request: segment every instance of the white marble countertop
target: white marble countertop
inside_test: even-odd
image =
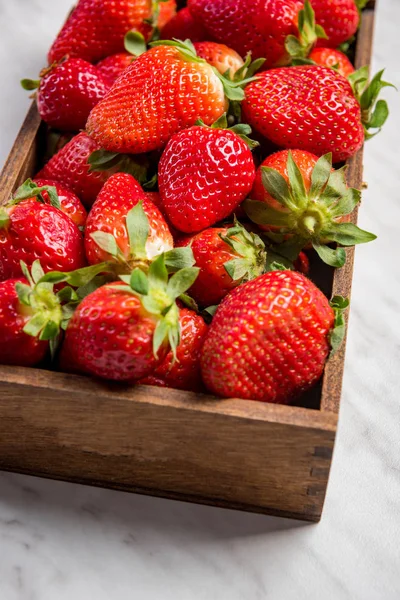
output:
[[[229,600],[398,600],[400,596],[400,408],[398,375],[400,370],[400,287],[399,264],[400,215],[399,146],[400,124],[400,97],[393,91],[387,91],[393,113],[385,130],[366,146],[365,177],[367,184],[359,224],[379,235],[378,241],[357,250],[349,337],[338,438],[323,519],[318,525],[308,525],[288,520],[251,515],[8,474],[0,474],[0,599],[5,600]],[[19,86],[21,77],[35,77],[44,62],[45,53],[73,0],[0,0],[0,68],[2,85],[0,91],[0,164],[5,160],[28,106],[27,96]],[[400,0],[379,0],[373,69],[387,67],[387,78],[400,86],[400,72],[397,61],[400,54]]]

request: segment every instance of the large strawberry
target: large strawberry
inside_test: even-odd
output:
[[[266,268],[266,253],[264,244],[258,235],[248,232],[238,222],[232,227],[209,228],[191,237],[186,238],[177,244],[181,246],[188,246],[192,249],[196,265],[200,269],[198,277],[189,292],[196,302],[205,307],[218,304],[230,291],[245,281],[255,278],[264,272]]]
[[[36,98],[40,116],[48,125],[58,130],[77,131],[85,128],[86,122],[91,110],[108,92],[110,85],[106,78],[91,64],[79,58],[69,58],[41,71],[40,80],[36,81],[24,79],[21,83],[24,88],[28,90],[38,89]]]
[[[139,269],[135,269],[132,275],[123,276],[124,282],[105,285],[87,296],[76,310],[67,328],[61,356],[62,363],[74,366],[75,370],[92,374],[107,379],[133,382],[149,375],[161,364],[171,347],[175,355],[180,339],[179,310],[175,300],[189,288],[198,273],[194,268],[182,269],[169,280],[163,257],[159,256],[150,267],[148,277]]]
[[[339,170],[332,170],[331,154],[317,159],[308,153],[304,154],[298,150],[293,155],[291,151],[283,151],[268,157],[259,170],[252,196],[258,200],[246,200],[244,206],[247,213],[253,221],[273,231],[275,240],[277,232],[281,234],[283,242],[277,250],[292,260],[296,259],[301,249],[310,243],[323,261],[334,267],[341,267],[345,263],[346,255],[345,250],[341,247],[334,249],[326,245],[331,242],[335,242],[340,246],[349,246],[374,240],[376,236],[359,228],[352,223],[343,222],[345,216],[351,213],[360,201],[361,195],[359,191],[347,186],[345,177],[346,167]],[[289,234],[290,238],[283,241]]]
[[[328,47],[335,48],[350,38],[356,33],[360,19],[357,1],[361,6],[361,3],[365,4],[365,0],[334,0],[310,0],[312,6],[314,10],[317,23],[322,26],[326,34],[327,39],[318,40],[318,45]]]
[[[381,128],[388,115],[387,103],[383,100],[376,101],[380,90],[389,84],[381,80],[383,71],[379,72],[368,86],[368,70],[364,69],[352,74],[354,91],[349,81],[332,69],[319,66],[305,65],[301,66],[274,69],[259,74],[256,81],[250,82],[245,91],[246,97],[242,103],[243,117],[254,129],[279,146],[286,148],[297,148],[309,151],[319,156],[332,152],[334,162],[344,161],[355,153],[362,145],[365,138],[372,137],[368,130]]]
[[[124,269],[130,271],[135,265],[147,265],[159,255],[173,249],[173,240],[169,228],[159,210],[148,197],[136,180],[131,175],[121,173],[112,176],[103,187],[88,216],[85,232],[85,246],[87,258],[90,264],[94,264],[110,260],[117,262]]]
[[[161,30],[160,39],[167,40],[179,39],[184,40],[189,39],[193,42],[198,42],[208,40],[210,36],[204,26],[192,16],[188,8],[184,7],[170,20],[166,24]]]
[[[243,125],[237,126],[232,129],[225,129],[227,121],[225,115],[210,127],[199,125],[184,130],[174,135],[169,142],[161,158],[159,165],[159,188],[164,209],[170,221],[178,230],[189,233],[199,231],[229,216],[244,199],[250,191],[255,177],[254,161],[248,143],[248,138],[242,139],[239,135],[250,133],[250,127]]]
[[[140,381],[141,384],[152,385],[159,387],[166,387],[197,392],[203,391],[204,388],[201,377],[200,364],[200,356],[205,337],[208,331],[208,327],[202,316],[193,311],[186,308],[181,308],[179,312],[179,319],[181,331],[181,339],[176,351],[176,360],[174,360],[174,356],[172,351],[169,352],[162,363],[155,369],[153,373],[146,378]]]
[[[154,42],[154,47],[137,58],[134,62],[121,76],[103,100],[94,108],[89,117],[87,125],[87,133],[103,148],[112,152],[123,152],[135,154],[162,149],[174,133],[193,125],[200,118],[209,126],[226,111],[228,104],[226,94],[233,100],[243,99],[243,81],[231,81],[221,75],[204,60],[198,57],[192,44],[188,39],[185,43],[164,41]]]
[[[66,55],[83,58],[89,62],[96,62],[107,56],[123,51],[124,47],[124,36],[130,30],[134,29],[146,35],[151,35],[153,28],[153,9],[161,11],[158,1],[146,0],[80,0],[58,35],[50,50],[48,58],[50,64],[61,59]],[[162,8],[162,12],[159,26],[163,26],[172,13],[175,7],[175,0],[168,0]],[[150,25],[145,21],[151,21]]]
[[[330,340],[336,348],[340,341],[338,335],[343,329],[343,317],[339,313],[338,320],[339,330],[334,330],[335,314],[327,299],[319,289],[303,275],[290,271],[275,271],[263,275],[238,287],[228,295],[217,310],[203,347],[201,362],[203,380],[211,392],[224,397],[249,399],[277,403],[288,403],[316,383],[321,376],[330,350]],[[336,299],[335,304],[342,308],[346,306],[346,301]]]

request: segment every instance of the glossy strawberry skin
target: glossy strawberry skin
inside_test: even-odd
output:
[[[276,69],[261,73],[256,81],[250,83],[245,89],[246,97],[242,104],[243,117],[254,129],[279,146],[286,148],[292,147],[308,151],[320,156],[332,151],[334,163],[344,161],[355,153],[364,143],[364,133],[361,118],[361,109],[353,94],[350,82],[330,68],[306,65]]]
[[[107,81],[111,85],[113,85],[117,79],[125,69],[131,65],[134,59],[133,55],[126,52],[122,53],[115,54],[105,58],[96,65],[97,69]]]
[[[199,20],[206,28],[214,40],[221,42],[234,49],[244,58],[248,52],[252,52],[252,59],[265,58],[266,62],[264,66],[268,68],[284,64],[287,58],[285,47],[285,40],[287,35],[297,35],[297,16],[299,11],[303,6],[303,2],[298,0],[188,0],[188,6],[194,18]]]
[[[288,403],[315,384],[321,376],[329,351],[328,336],[334,322],[334,313],[326,298],[319,289],[301,274],[291,271],[277,271],[268,273],[233,290],[221,304],[215,315],[203,347],[201,362],[203,379],[209,391],[224,397],[249,399],[275,403]]]
[[[229,216],[244,199],[251,190],[255,175],[254,161],[250,150],[245,142],[232,131],[196,126],[176,134],[169,142],[161,158],[159,165],[159,189],[165,211],[173,226],[186,233],[198,232]]]
[[[48,125],[58,130],[73,131],[78,131],[85,128],[86,122],[91,110],[106,94],[110,87],[109,83],[93,65],[79,58],[70,58],[48,69],[42,77],[37,96],[37,103],[40,116]]]
[[[315,13],[316,22],[323,27],[329,39],[322,39],[318,40],[317,45],[324,47],[328,47],[335,48],[350,38],[356,33],[360,19],[358,10],[354,0],[336,0],[333,2],[330,0],[310,0]]]
[[[13,365],[27,367],[31,367],[39,363],[44,357],[48,348],[48,343],[26,334],[22,331],[30,316],[27,312],[25,315],[23,311],[30,310],[26,307],[22,307],[19,301],[15,286],[18,281],[28,286],[28,282],[23,278],[18,279],[9,279],[0,283],[0,364],[5,365]]]
[[[198,42],[194,44],[197,55],[207,61],[211,65],[215,67],[222,75],[229,71],[231,76],[243,66],[244,62],[240,55],[234,50],[224,44],[220,44],[215,42],[206,41],[204,42]]]
[[[193,125],[200,118],[209,126],[224,113],[227,107],[222,84],[209,64],[186,61],[176,47],[158,46],[139,56],[134,62],[121,76],[104,99],[94,108],[88,119],[87,130],[90,136],[103,148],[110,151],[136,154],[161,149],[176,132]]]
[[[49,179],[57,181],[64,185],[72,191],[79,197],[86,207],[90,207],[92,205],[104,184],[112,173],[106,172],[90,171],[90,166],[88,162],[88,157],[96,150],[101,149],[94,140],[88,137],[86,133],[81,132],[55,154],[39,173],[36,175],[36,179]]]
[[[39,187],[48,186],[52,186],[56,188],[57,193],[60,203],[60,209],[74,222],[77,227],[84,227],[86,222],[87,213],[79,198],[71,191],[57,181],[44,179],[35,179],[34,181]],[[41,194],[46,203],[50,205],[50,199],[47,192],[43,191]]]
[[[355,71],[354,67],[346,55],[340,51],[332,48],[317,47],[313,49],[309,56],[309,59],[313,60],[316,64],[336,69],[343,77],[347,77]]]
[[[153,335],[157,322],[156,318],[145,310],[136,296],[127,292],[116,289],[120,284],[114,283],[102,287],[88,295],[77,308],[67,328],[61,353],[60,362],[69,366],[69,370],[96,375],[102,378],[119,381],[135,381],[149,375],[163,360],[167,352],[167,347],[160,348],[157,360],[153,354]]]
[[[208,327],[203,318],[195,312],[185,308],[181,308],[180,313],[181,341],[177,348],[177,360],[173,362],[173,355],[172,350],[168,353],[161,365],[157,367],[153,373],[138,383],[149,385],[172,388],[196,392],[201,392],[204,388],[201,377],[200,366],[200,356],[205,337],[208,331]]]
[[[189,39],[193,42],[200,42],[209,39],[209,34],[202,24],[192,16],[188,8],[184,6],[162,29],[160,35],[160,39],[165,40],[170,40],[177,39],[184,40]]]
[[[148,258],[153,259],[160,254],[173,248],[173,239],[168,227],[162,215],[156,206],[149,199],[139,184],[131,175],[120,173],[112,176],[106,183],[89,213],[85,230],[85,246],[86,254],[89,264],[96,264],[113,258],[98,246],[90,235],[97,231],[102,231],[113,235],[126,259],[129,260],[129,240],[126,225],[126,217],[128,213],[139,201],[143,201],[143,209],[147,216],[149,221],[150,232],[146,247]]]
[[[89,62],[94,63],[106,57],[124,51],[124,37],[127,32],[134,29],[146,35],[152,30],[143,21],[151,16],[152,6],[151,0],[121,0],[117,2],[113,0],[80,0],[61,30],[51,48],[48,56],[49,64],[59,60],[66,56],[83,58]],[[162,7],[162,12],[168,13],[171,6],[175,7],[175,0],[169,0],[166,7]]]
[[[227,233],[228,227],[220,227],[218,228],[209,228],[191,237],[187,237],[179,242],[177,246],[191,246],[194,255],[196,266],[200,268],[199,274],[189,293],[199,305],[206,307],[218,304],[229,292],[240,284],[240,281],[234,281],[224,268],[224,264],[239,257],[219,236]]]
[[[0,281],[21,276],[20,260],[24,261],[29,268],[35,260],[39,259],[44,271],[71,271],[85,266],[84,250],[82,234],[69,217],[60,210],[51,206],[36,201],[28,200],[8,209],[10,223],[0,230]]]

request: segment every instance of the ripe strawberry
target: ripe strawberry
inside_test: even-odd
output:
[[[334,330],[335,314],[327,299],[319,289],[303,275],[292,271],[274,271],[263,275],[237,288],[227,296],[215,314],[203,347],[201,362],[203,379],[209,391],[224,397],[249,399],[275,403],[288,403],[315,384],[322,375],[325,362],[329,353],[330,341],[337,346],[340,342],[337,334],[343,331],[343,316],[339,314],[337,324],[341,326],[340,330]],[[335,303],[344,308],[348,304],[342,299],[337,298]]]
[[[332,68],[344,77],[347,77],[355,71],[354,67],[346,55],[340,51],[330,48],[318,47],[313,49],[308,58],[313,61],[315,64]]]
[[[147,264],[159,255],[173,249],[173,238],[165,221],[159,210],[149,199],[136,180],[131,175],[120,173],[112,176],[103,187],[88,216],[85,232],[85,247],[87,259],[90,264],[105,262],[111,260],[121,264],[128,272],[137,264]]]
[[[207,61],[211,65],[215,67],[221,74],[229,73],[231,77],[244,65],[244,62],[240,55],[234,50],[223,44],[221,44],[214,42],[206,41],[204,42],[200,42],[194,43],[197,55]]]
[[[123,52],[109,56],[101,61],[96,65],[97,69],[103,76],[108,81],[109,85],[113,85],[118,77],[131,65],[135,58],[133,55],[127,52]]]
[[[358,9],[355,0],[335,0],[333,3],[332,0],[310,0],[315,13],[317,23],[322,26],[327,35],[327,39],[318,40],[318,45],[325,47],[335,48],[346,41],[356,33],[360,19]]]
[[[146,378],[140,381],[141,384],[172,388],[196,392],[201,392],[204,388],[201,377],[200,364],[200,356],[205,337],[208,331],[208,327],[203,318],[193,311],[186,308],[181,308],[179,312],[179,319],[181,331],[181,340],[176,350],[176,361],[174,361],[173,351],[169,352],[162,363],[157,367],[153,373]]]
[[[0,281],[21,276],[21,260],[30,267],[35,260],[39,259],[45,272],[54,270],[65,271],[70,271],[83,267],[85,263],[83,241],[82,235],[78,228],[67,215],[53,205],[48,205],[34,199],[25,200],[23,195],[21,199],[16,198],[0,210]]]
[[[46,204],[51,204],[52,202],[47,188],[49,187],[54,188],[58,198],[58,208],[67,215],[68,215],[75,225],[81,228],[85,226],[87,215],[86,211],[79,199],[74,193],[56,181],[44,179],[35,179],[34,181],[28,180],[23,184],[22,191],[20,187],[16,194],[18,197],[26,188],[26,194],[31,193],[30,198],[40,195]],[[32,189],[28,190],[28,185]]]
[[[193,236],[178,242],[178,246],[190,246],[193,252],[196,266],[200,268],[199,274],[189,293],[198,304],[205,307],[218,304],[230,291],[245,281],[253,279],[263,273],[266,267],[266,254],[264,244],[258,235],[248,232],[238,222],[232,227],[209,228]]]
[[[161,30],[160,39],[165,40],[170,40],[177,39],[184,40],[189,39],[193,42],[198,42],[206,40],[210,38],[204,26],[192,16],[188,8],[184,7],[170,20],[166,24]]]
[[[144,20],[152,19],[153,3],[158,11],[158,2],[154,3],[150,0],[101,0],[80,0],[58,35],[49,52],[48,59],[50,64],[61,59],[65,56],[79,57],[93,63],[113,54],[123,51],[124,47],[124,37],[127,32],[134,29],[144,34],[151,34],[153,30]],[[175,7],[175,0],[169,0],[162,8],[162,15],[170,16],[171,8]],[[161,26],[166,18],[160,18]]]
[[[200,117],[207,124],[211,124],[225,112],[228,106],[226,95],[235,100],[241,100],[243,96],[243,81],[230,81],[217,73],[206,61],[197,57],[193,45],[188,42],[153,42],[154,47],[137,58],[134,62],[121,76],[104,99],[94,108],[88,119],[87,130],[90,136],[102,147],[112,152],[142,153],[163,148],[173,134],[194,124]]]
[[[207,30],[213,39],[234,49],[243,57],[250,51],[253,58],[266,58],[265,68],[285,64],[287,57],[285,46],[285,41],[288,35],[297,35],[297,26],[298,12],[303,6],[303,0],[188,0],[188,7],[191,13]]]
[[[173,275],[169,282],[162,255],[150,266],[148,278],[139,269],[135,269],[132,275],[123,277],[124,282],[106,285],[88,295],[77,308],[67,328],[60,361],[65,364],[73,364],[76,370],[108,379],[133,382],[149,375],[160,365],[167,355],[170,345],[174,353],[180,342],[179,310],[175,301],[192,283],[197,273],[197,269],[184,269]]]
[[[311,242],[313,247],[323,261],[334,267],[341,267],[345,264],[346,254],[343,248],[332,249],[325,244],[336,241],[340,246],[349,246],[374,240],[376,236],[360,229],[352,223],[342,222],[344,217],[352,212],[359,202],[362,194],[357,190],[347,187],[345,176],[346,167],[336,171],[332,170],[331,154],[326,155],[317,160],[308,153],[284,151],[268,158],[259,169],[257,185],[253,189],[253,194],[259,200],[247,200],[244,204],[245,211],[254,222],[274,231],[274,240],[278,231],[283,237],[277,251],[291,260],[295,260],[302,249]]]
[[[250,191],[255,177],[254,161],[249,147],[245,140],[240,137],[240,133],[246,134],[250,132],[249,128],[243,125],[226,130],[226,119],[225,115],[211,127],[198,125],[182,131],[174,135],[169,142],[161,158],[159,165],[159,188],[164,209],[170,221],[178,230],[189,233],[200,231],[229,216],[232,212],[244,199]]]
[[[91,64],[79,58],[68,58],[45,69],[41,72],[39,81],[24,79],[21,83],[24,89],[29,90],[38,89],[36,98],[40,116],[48,125],[59,130],[78,131],[85,128],[86,122],[91,110],[108,92],[110,85],[100,72]]]
[[[370,128],[381,128],[388,115],[387,104],[382,100],[376,101],[380,89],[388,84],[380,80],[383,72],[378,73],[367,88],[368,75],[361,74],[356,96],[349,81],[331,69],[319,66],[304,65],[293,67],[275,69],[259,74],[256,81],[251,82],[245,89],[246,96],[242,104],[243,117],[254,129],[279,146],[286,148],[294,147],[309,151],[319,156],[332,151],[334,162],[344,161],[351,156],[361,147]],[[357,71],[352,77],[359,76]]]

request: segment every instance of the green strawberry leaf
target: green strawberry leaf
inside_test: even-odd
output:
[[[335,319],[334,326],[330,334],[329,339],[331,348],[330,359],[336,353],[342,344],[345,336],[346,330],[346,326],[344,314],[349,305],[349,300],[344,298],[340,296],[336,296],[331,300],[330,304],[334,311],[335,315]]]
[[[126,224],[128,233],[130,248],[130,253],[134,258],[141,259],[147,259],[146,245],[150,231],[150,227],[148,218],[143,208],[143,202],[141,199],[128,213],[126,219]]]
[[[280,227],[283,228],[287,227],[287,213],[286,213],[273,209],[263,202],[248,199],[243,202],[242,206],[249,218],[255,223],[259,225]]]
[[[18,296],[19,302],[25,305],[26,306],[30,306],[30,297],[32,290],[32,288],[28,285],[21,283],[23,282],[18,282],[15,284],[15,288]]]
[[[149,288],[159,288],[166,291],[168,282],[168,272],[165,263],[164,255],[160,255],[151,263],[148,274]]]
[[[149,282],[147,277],[141,269],[136,268],[132,273],[129,279],[129,283],[131,288],[139,294],[143,295],[147,295],[149,291]]]
[[[318,198],[322,193],[326,187],[328,182],[331,175],[332,167],[332,153],[329,153],[319,158],[313,169],[311,177],[311,186],[309,195],[310,199],[314,200]]]
[[[106,232],[101,231],[97,231],[90,234],[90,236],[97,245],[101,249],[115,258],[118,257],[121,252],[117,244],[115,237],[111,234]]]
[[[344,248],[339,248],[333,249],[323,244],[318,243],[314,241],[313,247],[323,262],[333,267],[338,268],[343,267],[346,261],[346,254]]]
[[[187,294],[180,294],[179,299],[186,307],[195,312],[199,312],[199,308],[197,304],[194,299]]]
[[[126,51],[136,57],[139,56],[147,51],[147,47],[145,39],[143,35],[137,31],[133,30],[128,32],[125,36],[124,41],[124,46]]]
[[[196,267],[188,267],[181,270],[173,275],[169,281],[167,287],[167,294],[174,300],[183,294],[192,286],[196,279],[199,273],[200,269]]]
[[[321,237],[328,239],[329,241],[333,241],[343,246],[352,246],[357,244],[366,243],[375,240],[377,236],[361,229],[352,223],[337,223],[339,224],[334,224],[330,227],[321,231]]]
[[[293,159],[292,153],[289,149],[287,163],[288,175],[290,191],[295,203],[297,207],[304,208],[307,204],[307,195],[304,182],[303,177],[300,170],[297,165]]]
[[[184,247],[175,248],[165,253],[164,254],[165,265],[169,273],[173,273],[178,271],[183,268],[188,267],[194,267],[195,261],[192,249],[188,246]]]
[[[20,83],[23,89],[27,91],[32,91],[38,89],[40,85],[40,80],[22,79]]]
[[[265,189],[272,197],[285,207],[290,209],[294,208],[293,202],[288,184],[284,177],[276,170],[272,168],[263,166],[261,169],[262,182]]]

